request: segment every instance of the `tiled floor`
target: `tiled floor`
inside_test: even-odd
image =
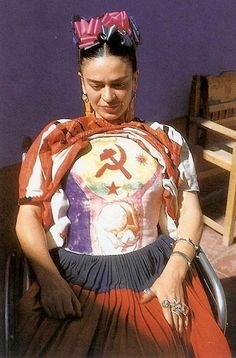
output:
[[[236,357],[236,242],[232,245],[228,247],[225,246],[222,241],[222,236],[211,229],[205,226],[203,232],[201,245],[221,281],[225,291],[228,311],[228,324],[226,334],[234,357]],[[213,218],[214,216],[219,223],[223,223],[224,217],[226,183],[222,182],[220,178],[214,181],[214,185],[211,177],[211,184],[207,183],[207,188],[203,188],[202,193],[202,207],[203,211]],[[209,195],[209,185],[211,188],[217,183],[220,189],[213,194]],[[207,193],[207,197],[204,198],[204,193]],[[236,227],[235,229],[235,238],[236,236]]]

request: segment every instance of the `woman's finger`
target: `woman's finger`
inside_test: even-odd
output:
[[[67,314],[65,307],[65,305],[69,303],[67,303],[65,304],[62,298],[60,296],[59,299],[56,299],[53,307],[54,309],[54,313],[55,311],[56,318],[63,319],[65,319]]]
[[[142,294],[141,303],[146,303],[153,299],[155,297],[156,297],[155,293],[150,289],[145,289]]]
[[[181,334],[182,334],[184,326],[186,329],[188,325],[188,321],[189,307],[184,303],[180,303],[180,301],[176,300],[176,299],[171,302],[171,310],[173,317],[174,323],[177,331]]]
[[[43,295],[41,295],[41,297],[40,301],[41,305],[43,308],[47,316],[51,318],[54,317],[55,317],[55,313],[53,309],[53,307],[50,303],[48,299],[48,298]]]
[[[75,314],[78,318],[81,317],[82,313],[81,309],[81,305],[78,298],[74,295],[72,298],[72,303]]]
[[[184,316],[184,328],[187,329],[189,324],[189,320],[188,316]]]
[[[180,317],[179,315],[178,326],[178,331],[181,335],[183,332],[184,321],[184,317],[182,314]]]
[[[52,306],[52,303],[51,305],[47,305],[47,307],[45,304],[44,308],[47,314],[50,318],[62,319],[63,317],[63,316],[59,310],[58,311],[57,305],[55,302]]]
[[[70,317],[74,317],[76,314],[73,306],[73,302],[71,297],[68,297],[68,299],[64,301],[63,302],[63,309],[65,317],[65,318]]]
[[[174,328],[174,323],[173,318],[171,313],[170,308],[163,308],[163,313],[164,317],[171,327]]]
[[[176,314],[172,312],[172,316],[174,324],[174,326],[177,332],[179,332],[179,316]]]
[[[68,306],[70,308],[70,312],[72,311],[73,313],[73,308],[71,302],[70,304],[70,299],[67,299],[65,302],[65,297],[57,296],[53,296],[55,297],[51,297],[46,300],[44,300],[44,303],[42,302],[45,310],[48,316],[51,317],[58,319],[65,319],[67,315]],[[70,307],[71,305],[71,309]]]
[[[72,318],[76,316],[79,317],[81,316],[81,306],[79,301],[73,290],[70,288],[69,288],[66,295],[60,299],[62,300],[61,303],[63,308],[63,312],[62,313],[61,308],[58,304],[58,312],[60,316],[60,318],[63,313],[63,318],[66,318],[71,317]]]

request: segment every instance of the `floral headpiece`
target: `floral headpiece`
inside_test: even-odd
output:
[[[131,47],[136,46],[140,44],[140,32],[133,18],[134,17],[129,17],[125,11],[115,12],[107,13],[102,16],[95,18],[87,19],[80,17],[74,18],[73,23],[73,29],[75,40],[79,49],[83,49],[87,50],[98,46],[102,43],[107,42],[112,38],[114,34],[118,33],[120,38],[120,42],[122,46]]]

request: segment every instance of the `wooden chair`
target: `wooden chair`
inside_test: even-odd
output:
[[[197,75],[193,76],[190,96],[189,115],[187,130],[190,145],[195,157],[196,164],[199,180],[215,175],[224,170],[229,171],[229,179],[226,208],[225,212],[224,225],[220,224],[208,216],[204,214],[204,223],[216,231],[223,235],[223,243],[228,246],[233,243],[236,214],[236,71],[226,71],[217,76],[203,76]],[[212,165],[205,168],[201,160],[206,161]]]

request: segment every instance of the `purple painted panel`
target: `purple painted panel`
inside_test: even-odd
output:
[[[188,97],[192,75],[196,73],[207,74],[214,74],[227,69],[236,70],[236,29],[235,24],[236,0],[175,0],[158,1],[154,0],[105,0],[101,1],[73,0],[64,1],[32,0],[3,0],[0,4],[0,89],[1,93],[0,110],[0,167],[18,162],[21,156],[21,143],[24,135],[35,136],[43,126],[51,120],[60,117],[74,117],[82,114],[83,110],[80,100],[80,85],[77,77],[76,50],[72,40],[70,21],[74,14],[81,14],[85,16],[100,15],[109,10],[119,10],[124,9],[135,17],[142,30],[143,43],[138,52],[140,72],[140,83],[137,100],[137,115],[149,121],[157,120],[162,121],[187,114]]]
[[[92,251],[90,236],[90,211],[88,206],[88,202],[85,194],[75,181],[72,175],[69,173],[66,183],[65,188],[65,192],[69,200],[70,205],[68,212],[68,217],[72,223],[69,230],[68,237],[67,246],[70,250],[82,253],[90,254]]]

